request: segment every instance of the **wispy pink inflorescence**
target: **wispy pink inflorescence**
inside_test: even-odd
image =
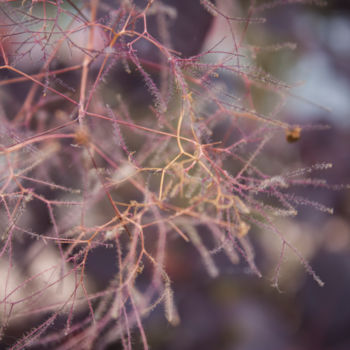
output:
[[[315,171],[328,169],[331,164],[323,163],[290,172],[272,173],[275,169],[266,165],[265,150],[281,135],[289,141],[298,141],[304,128],[278,120],[279,114],[292,87],[265,72],[255,63],[256,51],[247,40],[247,29],[261,27],[265,20],[261,15],[265,9],[293,1],[275,1],[256,7],[252,1],[246,13],[230,1],[213,2],[205,0],[192,2],[206,15],[213,28],[223,28],[231,44],[226,46],[222,36],[211,47],[208,41],[200,53],[186,56],[171,43],[180,29],[176,21],[182,16],[178,5],[160,1],[25,1],[0,1],[0,204],[1,226],[0,267],[0,299],[1,335],[12,349],[36,348],[41,345],[58,349],[102,349],[119,340],[124,349],[132,349],[134,329],[138,329],[144,349],[149,347],[142,321],[154,308],[164,305],[166,321],[175,326],[181,321],[174,301],[171,279],[166,270],[167,254],[175,237],[195,246],[209,275],[214,278],[221,272],[215,255],[224,253],[232,264],[245,264],[258,276],[263,276],[255,261],[254,248],[250,241],[250,231],[260,228],[271,232],[271,240],[280,240],[281,252],[273,278],[276,287],[286,250],[291,250],[318,283],[323,284],[301,254],[274,225],[274,217],[296,216],[299,206],[307,205],[331,214],[331,208],[294,194],[290,187],[304,185],[331,189],[324,180],[304,178]],[[281,106],[270,113],[260,112],[252,92],[254,88],[277,95]],[[5,338],[21,324],[29,325],[20,339]],[[273,46],[272,51],[295,47],[289,44]]]

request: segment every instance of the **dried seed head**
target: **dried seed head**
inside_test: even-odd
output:
[[[248,232],[250,228],[250,225],[243,221],[240,221],[238,227],[238,236],[241,237],[245,236]]]
[[[87,131],[83,128],[80,128],[76,131],[75,136],[75,141],[77,145],[82,146],[86,146],[88,145],[90,141],[90,137]]]
[[[294,128],[287,129],[286,132],[286,138],[287,142],[291,143],[295,142],[299,140],[301,136],[301,128],[299,127],[292,127]]]

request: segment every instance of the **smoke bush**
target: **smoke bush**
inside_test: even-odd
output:
[[[0,40],[1,63],[0,99],[1,273],[0,312],[3,336],[12,328],[23,330],[22,336],[10,345],[11,350],[43,346],[58,349],[102,349],[119,339],[125,350],[132,347],[132,330],[138,329],[144,348],[148,349],[147,337],[141,320],[160,304],[164,305],[166,320],[175,326],[181,321],[173,299],[172,283],[165,268],[166,251],[172,248],[172,238],[184,240],[196,248],[209,275],[215,278],[219,273],[214,254],[223,253],[234,264],[245,264],[258,276],[262,276],[254,258],[254,248],[250,241],[250,232],[260,227],[268,231],[272,240],[280,243],[281,248],[273,279],[276,287],[285,252],[291,250],[318,283],[322,283],[298,250],[294,248],[274,224],[274,217],[297,215],[299,205],[311,205],[323,211],[332,211],[321,204],[293,195],[292,187],[306,184],[325,188],[330,187],[323,181],[302,178],[313,171],[328,168],[331,164],[319,164],[293,172],[272,173],[258,164],[266,146],[276,141],[295,142],[304,130],[301,125],[290,125],[279,117],[293,87],[275,78],[258,66],[255,59],[258,49],[247,42],[247,31],[259,31],[265,22],[264,11],[275,6],[301,1],[270,1],[259,5],[253,0],[243,8],[235,1],[193,1],[187,7],[167,1],[101,0],[70,1],[26,0],[18,1],[2,0],[0,6]],[[252,92],[255,88],[273,95],[280,101],[272,111],[260,111]],[[193,6],[200,12],[189,20],[199,24],[196,32],[176,25],[176,20]],[[179,51],[181,40],[196,40],[202,36],[211,37],[200,52],[185,46]],[[291,44],[273,46],[274,51],[295,48]],[[109,256],[107,266],[98,259],[102,256]],[[215,28],[224,34],[215,36]]]

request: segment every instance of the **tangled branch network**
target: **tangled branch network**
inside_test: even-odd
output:
[[[293,87],[269,75],[256,65],[255,59],[258,48],[247,44],[248,32],[263,27],[265,10],[274,6],[298,1],[274,1],[258,7],[253,0],[242,10],[238,2],[221,1],[216,5],[208,0],[192,1],[211,21],[211,35],[217,23],[224,29],[224,34],[213,45],[192,56],[181,52],[172,44],[177,34],[176,23],[183,13],[168,1],[100,0],[24,0],[20,1],[0,0],[0,198],[1,231],[0,262],[0,301],[1,335],[11,349],[38,348],[42,346],[57,349],[103,349],[119,340],[124,349],[131,349],[133,330],[137,330],[145,350],[149,345],[141,320],[160,304],[164,305],[166,319],[174,326],[181,321],[173,299],[172,284],[166,268],[167,252],[175,238],[192,245],[198,252],[209,275],[215,277],[220,273],[214,255],[222,252],[234,264],[247,265],[257,276],[262,275],[255,263],[253,246],[250,241],[251,232],[262,228],[281,244],[280,258],[276,263],[273,284],[277,285],[285,251],[292,251],[318,283],[322,282],[296,248],[292,246],[274,224],[274,216],[296,216],[298,205],[308,204],[328,213],[331,209],[294,195],[289,188],[306,184],[324,188],[331,187],[322,180],[304,179],[310,172],[330,168],[330,164],[318,164],[297,171],[272,174],[258,166],[264,147],[282,137],[283,142],[294,142],[300,138],[302,127],[285,123],[280,116]],[[279,106],[269,113],[260,113],[252,92],[255,88],[276,96]],[[15,329],[23,331],[21,336],[9,338],[5,335]],[[102,253],[112,257],[107,265],[98,260]],[[109,277],[97,284],[96,277],[105,274]],[[275,50],[283,49],[290,44],[277,46]]]

